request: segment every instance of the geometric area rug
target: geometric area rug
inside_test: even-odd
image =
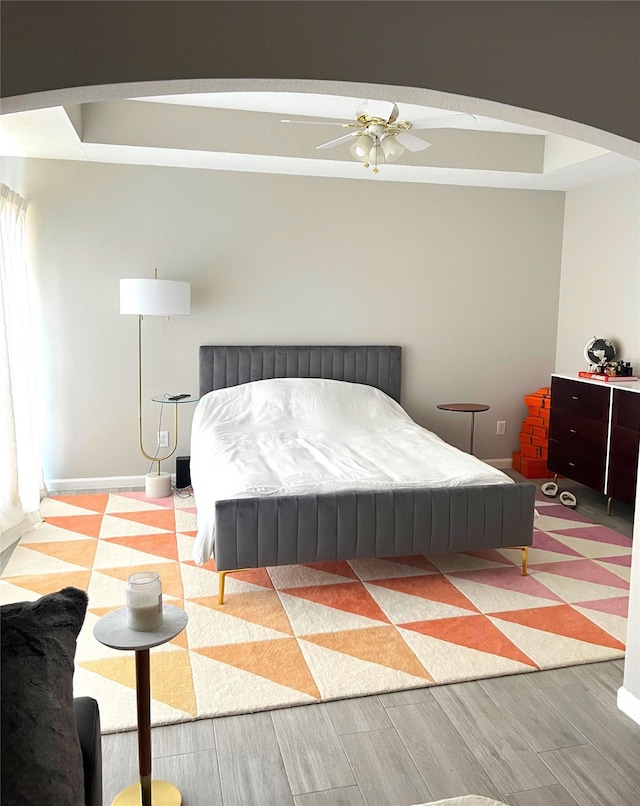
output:
[[[99,702],[104,733],[136,728],[134,653],[109,649],[93,638],[93,626],[102,615],[124,605],[127,576],[148,568],[160,574],[164,602],[185,609],[189,619],[186,629],[169,643],[151,650],[151,720],[159,725],[525,672],[624,657],[632,540],[547,498],[538,499],[533,548],[529,550],[529,576],[520,575],[520,551],[510,549],[275,567],[228,575],[224,605],[217,604],[218,580],[213,560],[198,568],[191,557],[196,528],[194,498],[146,499],[142,492],[47,497],[40,506],[44,522],[23,536],[2,573],[0,603],[30,600],[70,585],[88,591],[90,606],[76,646],[74,694],[92,696]]]

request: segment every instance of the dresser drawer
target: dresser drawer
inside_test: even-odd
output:
[[[614,425],[612,430],[609,463],[609,471],[607,489],[607,495],[631,505],[635,502],[638,462],[638,454],[640,446],[640,433]]]
[[[554,406],[550,420],[550,426],[549,435],[551,439],[570,445],[578,445],[582,443],[596,444],[600,449],[606,439],[607,425],[606,421],[594,419],[562,409],[557,410]]]
[[[619,389],[615,389],[613,395],[613,425],[627,429],[636,433],[640,433],[640,393],[636,393]]]
[[[584,382],[554,377],[552,381],[551,402],[552,419],[555,410],[562,410],[575,413],[587,418],[599,420],[606,422],[608,418],[609,402],[609,389]]]
[[[604,491],[605,459],[604,446],[594,445],[587,447],[580,445],[569,446],[565,443],[550,438],[549,442],[547,466],[551,471],[567,477],[601,492]]]

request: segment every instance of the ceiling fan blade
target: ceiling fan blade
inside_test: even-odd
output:
[[[327,142],[318,146],[316,146],[316,150],[320,149],[324,149],[331,148],[352,138],[356,133],[349,133],[333,140]]]
[[[396,140],[404,146],[408,150],[414,152],[420,151],[430,147],[431,143],[425,141],[406,132],[401,132],[395,135]]]
[[[345,122],[335,121],[337,122],[327,121],[308,120],[300,119],[296,120],[288,119],[283,119],[279,122],[293,124],[318,125],[322,125],[339,126],[346,127],[352,125],[352,124]]]
[[[394,103],[386,101],[368,100],[358,108],[358,114],[365,113],[370,117],[377,118],[388,121],[392,115],[397,114],[397,108]]]
[[[463,124],[472,122],[476,120],[475,116],[469,113],[462,113],[442,116],[438,116],[421,120],[411,121],[412,129],[447,128],[456,128]]]

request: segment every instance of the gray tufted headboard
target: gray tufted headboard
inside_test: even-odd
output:
[[[297,377],[321,378],[366,384],[379,389],[400,403],[401,383],[401,347],[397,346],[200,346],[199,358],[200,397],[211,391],[253,381],[274,378]]]

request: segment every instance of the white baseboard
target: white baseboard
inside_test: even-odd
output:
[[[617,692],[617,704],[618,708],[635,722],[640,725],[640,698],[633,694],[627,689],[623,687],[620,687]]]
[[[145,475],[139,475],[137,476],[126,476],[106,477],[84,478],[50,479],[45,482],[48,493],[53,493],[63,491],[90,490],[102,490],[138,488],[144,489],[145,485]],[[171,474],[172,483],[175,483],[175,474]]]

